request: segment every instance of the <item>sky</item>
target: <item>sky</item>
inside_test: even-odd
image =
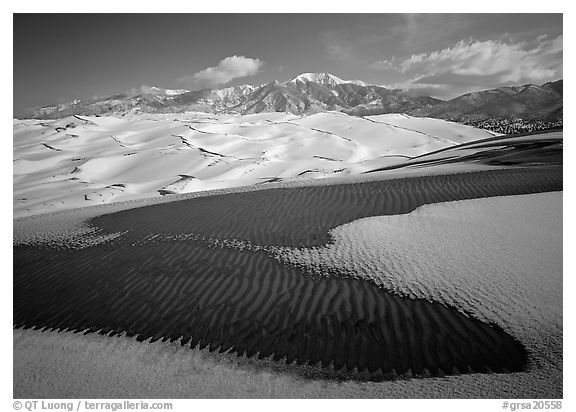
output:
[[[304,72],[329,72],[343,79],[360,80],[385,87],[406,89],[415,94],[447,99],[469,92],[503,86],[531,83],[541,84],[563,78],[563,33],[562,14],[13,14],[13,60],[14,112],[33,107],[119,93],[138,93],[154,86],[173,89],[221,88],[243,84],[261,85],[275,80],[286,81]]]

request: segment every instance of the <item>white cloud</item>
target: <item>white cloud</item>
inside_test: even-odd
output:
[[[141,94],[162,94],[162,90],[154,86],[142,85],[138,88],[132,88],[126,91],[126,95],[133,96]]]
[[[387,60],[382,60],[372,63],[367,67],[374,70],[397,70],[396,56],[393,56],[391,59]]]
[[[198,83],[202,86],[212,87],[228,83],[233,79],[251,76],[257,73],[265,62],[260,60],[241,56],[234,55],[234,56],[227,57],[220,61],[218,65],[213,67],[209,67],[190,76],[186,76],[180,79],[181,82],[186,82],[193,81]]]
[[[531,43],[522,42],[510,43],[494,40],[479,41],[463,40],[448,48],[426,53],[414,54],[404,60],[395,58],[372,63],[369,67],[376,70],[395,70],[409,77],[403,84],[409,88],[452,88],[456,82],[460,89],[475,88],[485,79],[485,88],[508,84],[541,83],[562,77],[563,47],[563,36],[561,35],[549,40],[547,36],[539,36]]]

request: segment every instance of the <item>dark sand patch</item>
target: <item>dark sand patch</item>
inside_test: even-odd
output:
[[[15,326],[36,326],[107,334],[124,332],[140,340],[181,340],[182,344],[222,351],[232,349],[236,353],[301,363],[332,365],[336,368],[371,372],[365,378],[376,379],[408,372],[417,375],[440,375],[473,371],[520,371],[525,364],[526,355],[521,345],[496,327],[492,327],[439,304],[395,296],[363,280],[340,278],[310,278],[295,268],[282,265],[263,252],[252,252],[213,248],[199,242],[189,240],[126,248],[117,244],[106,247],[94,247],[66,253],[34,249],[23,250],[14,263],[19,267],[15,284]]]

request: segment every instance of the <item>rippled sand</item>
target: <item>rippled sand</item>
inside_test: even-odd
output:
[[[30,243],[37,243],[38,239],[27,240],[29,246],[16,248],[15,263],[19,258],[23,265],[36,265],[36,270],[26,270],[15,276],[15,293],[25,293],[14,302],[20,302],[15,310],[15,320],[17,324],[32,326],[35,322],[41,327],[97,331],[103,329],[107,332],[120,333],[127,331],[131,334],[142,334],[138,337],[146,340],[149,336],[154,340],[164,337],[177,338],[178,334],[170,336],[173,327],[194,314],[194,310],[174,311],[170,322],[165,322],[166,309],[179,306],[175,296],[189,277],[178,277],[186,267],[182,259],[191,258],[188,267],[200,264],[203,253],[208,261],[221,253],[227,256],[222,262],[235,261],[233,267],[242,267],[236,280],[232,277],[222,277],[224,273],[232,274],[235,270],[222,270],[222,266],[210,264],[204,267],[216,267],[210,272],[205,272],[198,281],[210,279],[214,280],[194,290],[198,293],[193,302],[215,308],[218,317],[210,315],[210,311],[199,311],[198,325],[192,328],[189,338],[215,349],[225,344],[230,329],[219,325],[223,322],[232,322],[236,313],[244,313],[251,321],[246,325],[268,325],[275,331],[292,331],[298,344],[286,345],[291,335],[276,335],[276,339],[259,338],[249,331],[251,326],[242,327],[246,337],[242,339],[242,333],[230,333],[229,345],[242,344],[246,345],[239,352],[251,356],[262,350],[271,350],[270,354],[278,353],[288,359],[314,360],[314,356],[320,356],[317,361],[322,361],[323,356],[332,357],[328,362],[340,359],[352,369],[363,365],[363,352],[351,350],[370,343],[371,339],[377,339],[371,329],[370,319],[377,324],[387,317],[385,313],[397,314],[384,324],[394,324],[393,318],[399,315],[413,317],[416,321],[414,332],[407,332],[401,327],[395,329],[396,340],[406,335],[407,346],[398,341],[387,347],[411,351],[411,347],[416,348],[416,353],[423,354],[417,348],[422,346],[422,339],[429,343],[431,331],[416,325],[428,316],[436,319],[440,311],[416,310],[412,303],[381,306],[391,308],[405,308],[399,311],[387,309],[378,316],[378,299],[388,302],[395,301],[383,287],[378,288],[376,282],[338,277],[345,293],[339,293],[337,283],[325,277],[315,278],[310,276],[318,266],[313,264],[311,272],[307,275],[298,273],[302,268],[292,265],[293,275],[281,277],[277,282],[271,277],[275,273],[286,275],[285,266],[278,266],[287,247],[296,248],[324,245],[330,238],[329,229],[362,217],[386,214],[405,213],[424,203],[508,194],[525,193],[562,189],[561,169],[544,169],[535,171],[525,169],[497,171],[462,175],[417,177],[377,182],[369,182],[348,186],[326,186],[268,191],[263,196],[261,192],[250,192],[228,196],[215,196],[135,209],[90,220],[90,229],[98,228],[97,233],[91,234],[98,240],[103,235],[113,237],[93,247],[72,242],[72,247],[67,248],[63,238],[50,240],[39,249],[30,248]],[[469,392],[487,385],[492,391],[497,388],[504,394],[519,390],[515,383],[515,379],[522,381],[525,376],[530,376],[530,385],[523,389],[533,397],[554,394],[562,387],[543,381],[553,382],[559,378],[546,369],[539,369],[532,374],[470,375],[477,386],[472,385],[466,395],[462,395],[462,390],[454,391],[452,396],[485,396],[480,393],[473,395]],[[422,396],[436,396],[443,391],[437,388],[437,379],[425,379],[420,381],[390,382],[355,387],[360,388],[372,388],[375,392],[366,391],[365,396],[385,396],[391,388],[404,389],[395,396],[415,396],[419,393],[426,393]],[[74,283],[77,266],[70,267],[70,257],[89,256],[93,256],[80,265],[83,269],[80,273],[90,273],[92,262],[96,260],[109,263],[108,269],[103,273],[110,274],[110,268],[116,267],[114,279],[119,283],[111,283],[104,278],[107,289],[89,287],[84,282]],[[296,369],[289,374],[309,376],[304,382],[299,378],[273,375],[279,379],[286,379],[297,384],[286,383],[294,396],[314,396],[315,391],[307,392],[302,388],[302,382],[313,385],[307,389],[311,390],[320,382],[322,387],[359,384],[354,382],[340,383],[317,380],[321,373],[316,370],[304,372],[293,365]],[[417,370],[422,372],[438,354],[430,353],[419,360],[410,355],[397,356],[394,360],[406,366],[391,368],[399,371]],[[333,342],[353,342],[345,352],[353,356],[345,359],[338,355],[338,344],[332,349],[314,347],[323,335]],[[39,331],[16,331],[15,335],[19,340],[18,348],[29,347],[24,344],[35,345]],[[286,311],[271,311],[275,302],[267,297],[272,293],[282,293],[282,289],[292,291],[286,295]],[[440,326],[454,324],[450,317],[457,313],[458,306],[452,304],[443,312],[451,315],[440,316]],[[143,255],[131,255],[121,254],[115,257],[118,247],[132,247],[134,242],[140,242],[137,246]],[[62,338],[74,345],[79,344],[87,337],[74,335],[67,333],[63,335],[50,333],[57,340]],[[63,259],[54,254],[53,263],[47,264],[48,259],[40,253],[42,248],[46,248],[51,255],[56,248],[65,249],[58,253],[70,254]],[[351,329],[344,325],[339,339],[333,334],[338,331],[328,323],[323,326],[326,320],[336,322],[351,322]],[[440,355],[439,360],[455,366],[460,361],[453,357],[458,352],[448,346],[448,360],[444,359],[447,355]],[[481,365],[502,365],[502,360],[490,364],[490,355],[480,355],[477,366],[471,370],[481,370]],[[139,279],[133,276],[143,269],[155,277],[147,276],[141,287],[128,279]],[[486,344],[492,339],[499,339],[497,333],[492,338],[472,340],[482,347],[495,349],[501,346]],[[186,253],[186,247],[194,237],[199,244],[193,247],[207,250],[203,252]],[[54,293],[80,300],[79,302],[67,300],[54,306]],[[20,391],[25,387],[29,375],[24,372],[16,382]],[[260,275],[247,280],[247,285],[242,287],[242,274],[255,272]],[[223,244],[216,253],[207,239],[220,240]],[[123,340],[127,346],[135,343],[129,337],[106,338],[118,342]],[[340,308],[333,313],[341,313],[339,318],[322,317],[331,313],[331,304]],[[155,262],[166,262],[168,268],[173,267],[164,275],[162,266],[155,268]],[[466,342],[470,342],[470,336],[466,337],[468,332],[462,333],[467,327],[456,327],[457,333],[463,335]],[[294,327],[300,319],[309,319],[308,324],[301,329]],[[227,311],[221,311],[219,306],[230,300],[234,302]],[[143,345],[161,345],[155,347],[172,348],[174,344],[164,342]],[[161,235],[169,236],[167,249],[157,248],[164,242]],[[315,332],[315,337],[306,343],[306,330]],[[447,367],[439,366],[443,373],[456,373],[465,371],[454,371]],[[360,320],[368,322],[355,331],[353,324]],[[139,309],[126,310],[131,303],[141,302]],[[180,396],[196,396],[188,389],[182,389]],[[497,349],[495,358],[511,359]],[[41,257],[37,265],[29,258],[36,253]],[[267,374],[278,366],[261,366]],[[463,348],[460,354],[471,367],[471,362],[466,360],[467,350]],[[34,304],[46,305],[46,311],[38,311]],[[293,293],[293,288],[300,283],[302,292]],[[210,334],[194,337],[194,330]],[[351,396],[363,396],[351,389],[347,394]],[[54,288],[49,294],[43,293],[45,286]],[[96,307],[87,304],[82,308],[82,302],[86,302],[95,301]],[[100,385],[96,385],[94,396],[98,396]],[[184,243],[178,244],[178,236],[183,236]],[[469,321],[459,321],[455,324],[468,325]],[[499,386],[492,387],[490,382],[500,382]],[[155,380],[155,375],[141,378]],[[326,388],[326,394],[317,396],[329,396],[330,390]],[[507,324],[498,327],[507,331]],[[93,283],[95,276],[86,277]],[[361,288],[367,288],[365,298]],[[213,378],[199,374],[209,381]],[[57,273],[50,266],[61,269]],[[30,361],[37,358],[30,353]],[[47,347],[48,352],[58,349]],[[501,382],[514,382],[509,386]],[[456,348],[466,346],[456,343]],[[85,250],[97,250],[95,254]],[[316,328],[309,322],[317,322]],[[455,332],[448,332],[446,336],[451,336]],[[368,299],[365,304],[360,304],[364,299]],[[431,325],[428,319],[424,326]],[[234,385],[226,387],[232,391]],[[137,269],[129,269],[134,266],[136,262]],[[430,303],[423,301],[423,307]],[[317,309],[307,311],[311,306]],[[358,340],[354,343],[355,332]],[[218,396],[212,391],[210,396]],[[443,340],[440,334],[441,349]],[[493,380],[485,381],[486,376]],[[38,296],[44,296],[38,302]],[[454,379],[466,379],[462,376]],[[112,297],[107,302],[106,296]],[[243,300],[248,303],[240,305]],[[91,377],[97,379],[97,374]]]

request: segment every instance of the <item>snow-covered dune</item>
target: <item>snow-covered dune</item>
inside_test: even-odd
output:
[[[284,113],[262,113],[250,115],[219,115],[198,113],[112,117],[88,117],[72,116],[56,120],[14,120],[13,131],[14,216],[25,216],[56,210],[176,193],[181,193],[258,184],[272,181],[316,178],[357,174],[377,167],[387,166],[435,150],[492,136],[490,132],[436,119],[422,119],[401,115],[385,115],[362,118],[335,112],[328,112],[301,117]]]

